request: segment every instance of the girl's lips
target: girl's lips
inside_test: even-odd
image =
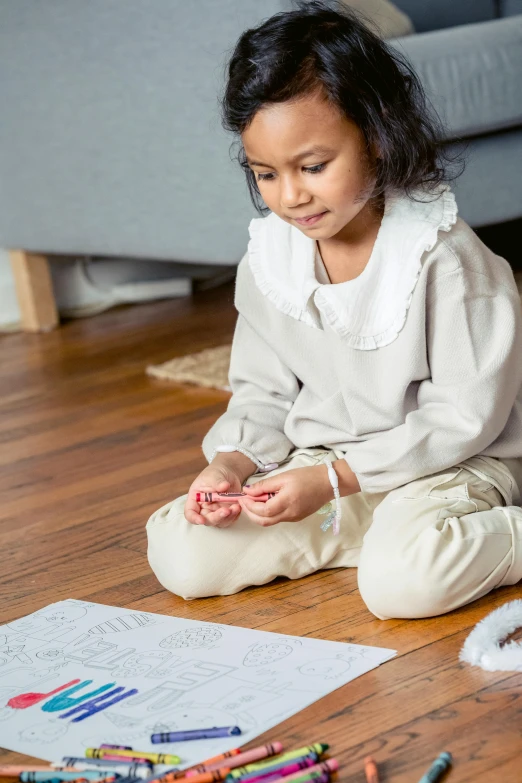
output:
[[[308,226],[314,224],[320,220],[326,213],[326,210],[325,212],[319,213],[307,219],[299,219],[295,218],[294,220],[300,224],[303,225]]]

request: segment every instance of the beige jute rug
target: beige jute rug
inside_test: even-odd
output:
[[[228,374],[230,361],[231,345],[227,344],[192,354],[176,358],[159,365],[151,365],[146,368],[147,375],[157,378],[182,383],[187,383],[205,387],[214,388],[231,392],[228,382]]]

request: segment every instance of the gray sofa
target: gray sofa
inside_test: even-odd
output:
[[[230,155],[231,138],[220,128],[217,97],[223,84],[225,60],[242,30],[291,5],[290,0],[196,0],[0,0],[0,109],[2,113],[0,147],[0,247],[14,249],[13,262],[25,326],[29,329],[49,328],[57,321],[48,300],[52,293],[45,265],[46,254],[79,254],[162,259],[219,265],[237,263],[246,249],[249,221],[256,214],[249,200],[243,174]],[[447,124],[449,144],[464,138],[470,143],[467,169],[455,186],[461,214],[474,228],[522,217],[522,0],[394,0],[412,18],[417,34],[391,41],[408,56],[421,78],[432,102]]]

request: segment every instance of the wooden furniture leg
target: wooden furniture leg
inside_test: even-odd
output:
[[[48,331],[57,326],[59,319],[55,301],[48,259],[43,255],[28,252],[21,250],[11,250],[9,254],[17,291],[17,297],[21,313],[22,330],[33,332]]]

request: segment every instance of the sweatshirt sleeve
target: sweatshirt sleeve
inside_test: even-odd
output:
[[[286,458],[294,446],[284,433],[285,420],[299,391],[298,380],[288,367],[284,365],[264,338],[240,312],[236,325],[232,346],[229,376],[229,383],[233,393],[226,412],[216,421],[204,438],[202,446],[205,457],[210,463],[218,446],[234,446],[236,450],[241,451],[261,468],[270,463],[279,462]]]
[[[345,457],[358,479],[362,491],[370,493],[388,491],[422,477],[453,466],[484,451],[504,431],[522,383],[522,319],[520,299],[511,273],[502,270],[505,260],[498,257],[499,267],[488,275],[462,266],[435,279],[428,285],[426,297],[426,335],[430,377],[419,384],[417,400],[418,408],[408,413],[402,424],[364,441],[352,444]]]

